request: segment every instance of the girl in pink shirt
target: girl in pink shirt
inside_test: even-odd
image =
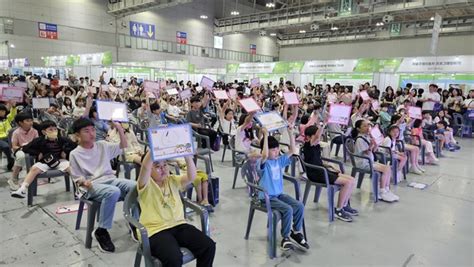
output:
[[[411,135],[415,135],[419,137],[421,141],[421,145],[425,147],[428,158],[428,163],[435,165],[437,165],[439,160],[436,157],[434,153],[433,146],[431,142],[424,139],[423,136],[422,124],[422,120],[418,119],[417,118],[414,122],[413,127],[411,131]]]

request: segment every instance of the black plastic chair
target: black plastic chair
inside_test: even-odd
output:
[[[196,155],[205,156],[209,157],[211,169],[213,172],[212,155],[211,157],[212,151],[210,147],[210,140],[209,136],[202,135],[198,133],[195,131],[193,131],[193,136],[195,137],[197,144]],[[204,144],[206,148],[202,148],[201,145]]]
[[[346,136],[342,133],[330,131],[328,131],[329,136],[334,135],[331,139],[330,144],[330,151],[332,151],[334,145],[336,145],[336,147],[335,156],[338,157],[338,155],[341,145],[343,149],[343,161],[346,162],[347,158],[347,153],[345,149],[344,143],[345,143]],[[340,138],[341,142],[342,143],[335,143],[336,138]]]
[[[472,137],[472,125],[470,124],[466,124],[465,121],[464,117],[461,114],[457,113],[453,113],[453,128],[457,130],[456,134],[463,138],[465,134],[466,135],[469,137]]]
[[[33,197],[38,195],[37,194],[37,189],[38,185],[37,180],[41,178],[48,178],[49,181],[51,178],[60,177],[64,177],[65,181],[65,187],[67,192],[70,192],[70,177],[68,173],[67,172],[63,172],[59,170],[49,170],[45,172],[37,175],[36,177],[28,187],[27,198],[27,205],[30,206],[33,204]],[[29,154],[25,153],[25,160],[27,173],[28,173],[35,162],[35,158]]]
[[[335,208],[334,199],[335,195],[341,188],[341,186],[336,184],[330,184],[328,176],[327,168],[320,166],[310,164],[305,162],[303,155],[303,150],[301,150],[300,157],[298,157],[304,169],[305,173],[307,173],[308,169],[319,170],[324,173],[325,183],[320,183],[314,182],[310,180],[306,177],[305,184],[306,182],[303,198],[303,203],[305,206],[312,186],[316,187],[314,198],[314,202],[318,202],[321,192],[322,188],[327,188],[328,213],[329,222],[333,222],[335,218],[334,213],[334,206]],[[335,160],[322,157],[322,161],[330,162],[334,163],[338,165],[342,173],[344,173],[344,167],[342,162]]]
[[[265,189],[259,186],[256,171],[255,161],[247,160],[242,165],[241,175],[247,186],[250,200],[249,215],[244,239],[248,240],[255,211],[257,210],[267,214],[267,241],[268,239],[267,248],[269,257],[272,259],[276,257],[277,239],[277,233],[276,229],[278,223],[281,219],[281,213],[271,208],[269,196]],[[296,200],[300,200],[299,185],[297,179],[291,176],[284,174],[282,178],[294,184],[295,190]],[[305,227],[303,221],[303,230],[305,238],[307,241]],[[264,200],[259,199],[259,193],[263,193],[264,197]]]
[[[232,154],[232,164],[234,168],[234,177],[233,182],[232,189],[235,189],[235,187],[239,170],[242,166],[244,162],[247,158],[247,154],[245,152],[237,150],[235,147],[235,136],[232,136],[230,140],[229,141],[229,149],[231,150]]]
[[[85,247],[90,249],[92,244],[92,233],[94,229],[95,221],[99,221],[100,207],[101,203],[96,201],[90,200],[84,199],[86,198],[81,198],[79,204],[78,212],[77,215],[76,220],[75,231],[80,229],[82,217],[85,205],[87,205],[87,221],[86,232]]]
[[[378,198],[379,184],[380,175],[373,167],[373,163],[369,157],[358,155],[356,155],[354,151],[355,141],[351,138],[346,138],[345,144],[345,148],[348,154],[352,164],[351,176],[356,177],[355,175],[358,173],[358,177],[357,188],[360,188],[365,174],[368,174],[372,181],[372,190],[374,203],[378,202]],[[369,164],[369,168],[367,169],[359,167],[356,163],[356,158],[367,160]]]
[[[143,256],[145,262],[145,266],[149,267],[154,266],[162,266],[161,261],[157,258],[152,256],[149,240],[148,233],[144,226],[132,216],[133,211],[136,210],[140,211],[140,207],[137,200],[138,194],[136,187],[128,193],[125,199],[123,207],[124,216],[128,223],[136,227],[140,234],[141,240],[136,253],[134,265],[135,267],[139,267]],[[186,198],[181,198],[184,206],[192,209],[199,215],[202,229],[201,229],[208,237],[210,234],[208,213],[205,209]],[[186,248],[182,247],[181,251],[183,255],[183,264],[187,264],[195,259],[194,255]]]
[[[119,167],[123,166],[124,172],[124,177],[129,180],[131,179],[131,172],[134,168],[135,172],[135,180],[138,180],[138,178],[141,166],[138,164],[134,162],[130,162],[126,161],[125,155],[123,153],[119,158],[117,163],[116,176],[117,177],[119,177],[120,172],[121,168]]]

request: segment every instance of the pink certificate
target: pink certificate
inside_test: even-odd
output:
[[[286,103],[289,105],[299,105],[299,100],[297,94],[294,92],[284,92],[283,95],[284,98]]]
[[[378,126],[372,127],[370,134],[375,141],[378,145],[382,144],[384,137],[380,130]]]
[[[372,109],[374,110],[378,110],[380,107],[380,105],[379,101],[375,100],[370,104],[372,105]]]
[[[239,100],[239,102],[244,109],[248,112],[252,112],[261,110],[261,108],[258,104],[253,98],[249,97],[250,98],[247,98]]]
[[[226,91],[224,90],[214,90],[213,92],[216,98],[222,100],[227,100],[229,98]]]
[[[229,89],[229,95],[232,99],[236,99],[237,95],[237,90],[235,89]]]
[[[422,111],[420,107],[417,107],[411,106],[409,107],[408,108],[408,114],[410,118],[418,119],[422,119]]]
[[[333,123],[343,125],[348,125],[352,108],[352,106],[350,105],[336,104],[330,104],[328,124],[329,123]]]
[[[366,90],[364,90],[359,93],[361,97],[364,101],[370,100],[370,96],[368,94]]]

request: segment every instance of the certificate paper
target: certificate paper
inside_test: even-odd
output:
[[[18,87],[4,87],[3,89],[2,87],[0,98],[1,101],[14,101],[18,103],[24,102],[23,101],[24,88]]]
[[[252,88],[255,87],[259,87],[260,85],[260,78],[255,78],[251,79],[250,87]]]
[[[176,88],[170,88],[172,89],[167,89],[167,93],[170,95],[175,95],[179,94],[179,93]]]
[[[368,94],[366,90],[364,90],[359,93],[361,97],[364,101],[370,100],[370,96]]]
[[[410,118],[418,119],[422,119],[422,111],[420,107],[417,107],[411,106],[409,107],[408,108],[408,114]]]
[[[99,119],[104,120],[109,120],[123,122],[128,122],[127,107],[124,103],[117,102],[103,101],[96,101],[97,107],[97,111]]]
[[[192,94],[192,93],[190,89],[188,89],[181,91],[179,94],[181,99],[184,100],[191,98]]]
[[[25,82],[16,81],[14,84],[15,87],[25,88],[26,90],[27,86],[27,83]]]
[[[167,159],[186,156],[193,155],[195,151],[194,149],[192,131],[190,124],[181,124],[165,127],[160,127],[148,129],[148,138],[152,155],[153,161],[161,161]]]
[[[372,127],[370,134],[375,141],[378,145],[382,144],[384,137],[380,130],[378,126]]]
[[[256,114],[255,117],[259,123],[269,131],[269,132],[277,130],[282,128],[286,128],[288,125],[286,121],[277,113],[279,112],[271,111],[273,112],[268,112]]]
[[[258,104],[254,99],[250,97],[251,98],[247,98],[239,100],[239,102],[244,109],[248,112],[252,112],[261,110],[261,108]]]
[[[216,98],[222,100],[220,99],[225,100],[229,99],[229,98],[226,91],[224,90],[214,90],[213,92]]]
[[[284,98],[286,103],[289,105],[299,105],[299,100],[297,94],[294,92],[284,92],[283,95]]]
[[[229,89],[229,94],[230,98],[235,99],[237,98],[237,90],[235,89]]]
[[[59,80],[59,86],[68,86],[69,84],[70,83],[66,80]]]
[[[380,105],[379,101],[375,100],[371,103],[371,105],[373,110],[379,110],[380,106]]]
[[[348,125],[350,117],[352,106],[348,105],[336,104],[332,104],[330,105],[329,114],[329,118],[328,123],[333,123],[343,125]]]
[[[201,85],[202,87],[207,89],[210,90],[212,89],[215,82],[211,79],[205,76],[203,76],[200,83],[200,87]]]
[[[144,84],[144,90],[148,92],[159,92],[161,87],[160,83],[149,81],[145,81]],[[166,86],[166,83],[165,84]]]
[[[50,102],[49,98],[32,98],[32,104],[34,109],[48,109],[50,106]]]

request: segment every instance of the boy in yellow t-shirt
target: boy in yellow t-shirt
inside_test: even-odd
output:
[[[16,115],[17,109],[15,106],[15,102],[10,102],[6,105],[0,104],[0,151],[4,153],[8,159],[7,170],[10,171],[14,164],[14,159],[12,155],[8,139],[8,134],[11,127],[11,123]]]
[[[185,157],[187,173],[181,176],[169,175],[169,171],[167,166],[166,161],[152,162],[150,153],[148,152],[143,160],[137,184],[138,194],[138,200],[141,208],[140,223],[144,225],[148,233],[151,250],[151,254],[162,262],[164,266],[182,266],[182,255],[180,247],[184,247],[190,250],[197,260],[197,266],[212,266],[215,254],[215,242],[210,238],[190,224],[187,224],[184,218],[184,212],[179,191],[184,189],[189,184],[193,182],[196,176],[196,168],[192,156]]]

